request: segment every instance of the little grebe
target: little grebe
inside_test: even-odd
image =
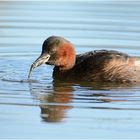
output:
[[[116,51],[111,50],[107,50],[91,51],[86,53],[75,55],[75,52],[72,44],[64,38],[56,36],[52,36],[50,37],[44,41],[42,48],[42,52],[38,59],[33,63],[30,69],[29,76],[30,77],[32,70],[33,69],[43,64],[54,65],[53,78],[55,79],[64,80],[93,81],[98,81],[119,82],[139,82],[140,80],[140,59],[137,57],[131,57],[127,54]]]

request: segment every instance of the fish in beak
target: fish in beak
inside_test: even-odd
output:
[[[31,77],[32,71],[33,69],[41,65],[46,63],[46,61],[47,63],[50,57],[50,55],[48,54],[43,54],[39,56],[33,63],[30,68],[29,72],[28,79]]]

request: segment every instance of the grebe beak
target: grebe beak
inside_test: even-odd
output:
[[[28,80],[31,76],[32,70],[37,67],[41,65],[46,63],[46,61],[47,63],[50,57],[50,55],[48,54],[43,54],[39,56],[33,63],[30,68],[28,78]]]

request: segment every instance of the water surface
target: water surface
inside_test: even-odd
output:
[[[27,2],[1,1],[0,4],[0,138],[52,138],[56,139],[69,138],[79,138],[77,139],[87,138],[114,139],[112,138],[129,139],[140,138],[140,85],[99,83],[75,82],[59,82],[53,81],[52,76],[53,67],[45,65],[33,71],[33,75],[30,81],[27,80],[28,72],[31,64],[39,55],[41,51],[41,46],[44,39],[51,35],[57,35],[62,36],[70,40],[74,45],[77,53],[83,52],[96,49],[116,49],[134,56],[140,56],[140,1],[122,1],[109,1],[61,2],[53,2],[49,1],[35,2]]]

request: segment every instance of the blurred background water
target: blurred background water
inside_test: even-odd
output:
[[[118,1],[110,0],[102,1],[95,0],[91,1],[0,1],[0,138],[52,138],[56,139],[69,138],[87,139],[90,138],[111,139],[115,138],[128,139],[140,138],[140,85],[120,85],[104,83],[102,84],[80,82],[82,83],[69,83],[63,82],[59,83],[53,82],[52,76],[52,66],[43,66],[33,72],[32,81],[28,82],[27,77],[30,65],[39,55],[41,51],[41,46],[44,40],[51,35],[57,35],[65,37],[73,43],[77,53],[83,52],[96,49],[113,49],[127,53],[134,56],[140,56],[140,1]]]

